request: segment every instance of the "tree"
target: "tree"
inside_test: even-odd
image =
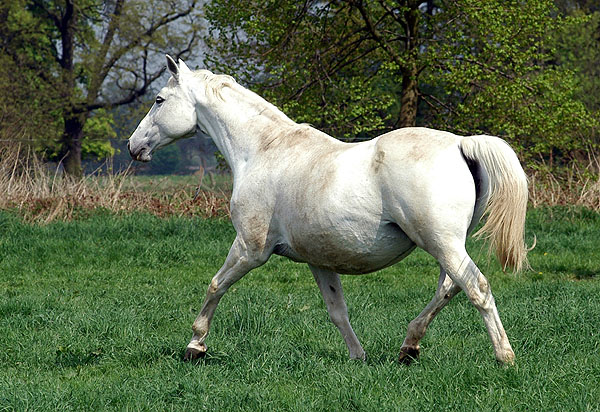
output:
[[[47,67],[51,65],[53,57],[49,52],[49,41],[45,33],[45,27],[30,13],[25,11],[25,0],[0,1],[0,93],[2,97],[0,104],[0,139],[6,144],[22,144],[29,145],[33,143],[30,136],[35,136],[42,140],[50,140],[58,133],[56,125],[58,119],[55,108],[57,104],[52,88],[43,78]]]
[[[600,3],[589,0],[580,0],[576,2],[561,0],[559,6],[567,16],[571,16],[571,20],[582,21],[586,24],[573,24],[565,25],[561,30],[554,33],[553,40],[555,47],[555,54],[556,62],[561,66],[566,67],[576,73],[580,83],[579,97],[589,109],[595,112],[600,111],[600,65]]]
[[[178,1],[138,0],[18,0],[26,7],[9,9],[5,19],[15,25],[14,32],[19,32],[24,21],[34,21],[29,27],[37,37],[49,39],[32,47],[31,52],[43,56],[44,71],[39,73],[39,81],[54,92],[58,121],[62,130],[61,138],[46,145],[55,156],[62,159],[67,174],[78,176],[82,174],[81,159],[86,151],[92,154],[107,149],[111,118],[107,111],[100,110],[130,103],[145,93],[164,71],[163,60],[166,51],[177,56],[190,56],[199,39],[199,12],[196,0]],[[19,50],[11,49],[10,53],[16,58]],[[27,70],[34,70],[33,62],[28,62]],[[87,149],[83,148],[86,137],[84,131],[88,134]],[[94,133],[106,136],[90,139]]]
[[[576,79],[568,68],[555,64],[550,35],[568,24],[584,24],[584,20],[566,19],[560,16],[551,0],[508,1],[502,0],[328,0],[307,0],[300,2],[288,0],[254,1],[228,0],[229,8],[224,7],[225,0],[213,0],[207,8],[211,49],[219,51],[210,56],[210,65],[237,75],[241,80],[281,107],[296,120],[311,123],[338,137],[375,134],[393,128],[418,125],[431,126],[467,134],[486,133],[501,135],[515,144],[527,160],[533,159],[535,153],[542,152],[544,159],[582,146],[584,137],[597,125],[597,121],[577,98]]]
[[[426,84],[435,85],[439,89],[430,95],[423,93],[423,100],[431,106],[432,124],[464,133],[486,133],[504,136],[519,150],[522,159],[531,165],[535,163],[563,164],[574,160],[579,151],[588,149],[594,142],[590,138],[598,124],[597,119],[585,106],[578,95],[578,80],[571,68],[557,63],[555,34],[571,27],[584,27],[589,18],[567,18],[558,14],[552,1],[508,2],[493,0],[488,1],[468,0],[446,5],[446,11],[455,17],[452,30],[441,31],[430,51],[435,58],[432,62],[432,70],[425,71],[423,79]],[[460,48],[453,46],[460,43]],[[452,11],[452,7],[460,8]]]

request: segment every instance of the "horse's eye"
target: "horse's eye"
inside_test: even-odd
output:
[[[160,104],[164,102],[166,100],[163,97],[159,96],[157,96],[155,102],[156,100],[156,104]]]

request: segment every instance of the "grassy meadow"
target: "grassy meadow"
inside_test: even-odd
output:
[[[500,314],[518,359],[515,367],[498,367],[483,322],[464,294],[460,294],[436,317],[422,343],[421,360],[408,367],[395,363],[409,321],[418,314],[435,292],[438,270],[433,259],[419,250],[392,268],[364,276],[342,277],[352,323],[368,355],[367,362],[349,361],[343,340],[331,322],[308,268],[276,256],[236,284],[220,302],[207,343],[210,354],[196,363],[182,363],[183,352],[211,277],[220,266],[235,235],[228,220],[179,217],[160,218],[144,213],[117,214],[101,210],[70,221],[54,221],[45,225],[27,223],[14,212],[0,212],[0,411],[102,410],[315,411],[600,411],[600,214],[579,208],[538,208],[528,212],[528,243],[536,236],[538,245],[529,255],[534,270],[518,276],[502,272],[481,243],[470,240],[469,250],[492,284]]]

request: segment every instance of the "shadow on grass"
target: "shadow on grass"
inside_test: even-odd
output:
[[[231,357],[223,353],[216,352],[216,353],[209,351],[202,357],[192,360],[185,360],[184,357],[185,353],[185,349],[179,353],[178,360],[182,363],[197,366],[222,365],[231,362]]]
[[[571,267],[564,265],[558,265],[553,268],[556,272],[565,274],[572,278],[576,280],[590,280],[597,279],[600,272],[600,268],[593,269],[588,267],[582,266],[575,266]]]
[[[56,351],[55,364],[61,367],[74,367],[91,365],[97,363],[102,356],[102,350],[98,349],[90,352],[84,352],[68,347],[64,347],[60,346]]]

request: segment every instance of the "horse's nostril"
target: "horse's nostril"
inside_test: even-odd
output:
[[[129,139],[127,143],[127,148],[130,155],[133,159],[137,160],[137,156],[135,156],[131,149],[130,143]]]

